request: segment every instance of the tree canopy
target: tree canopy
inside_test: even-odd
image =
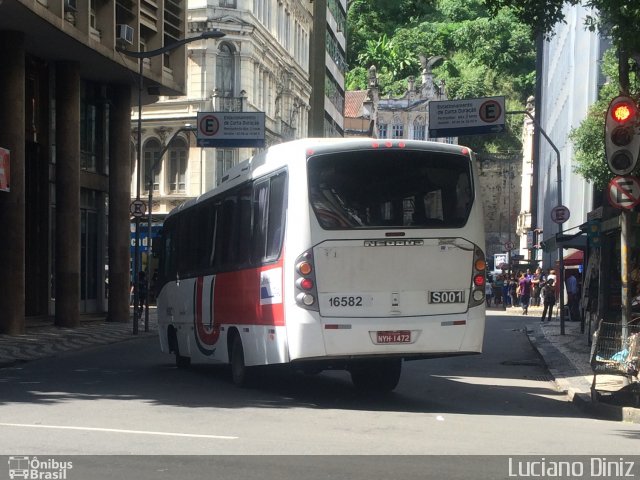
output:
[[[485,0],[487,6],[494,14],[505,8],[511,8],[515,14],[520,20],[529,22],[532,26],[532,32],[534,36],[540,34],[548,37],[553,35],[554,28],[558,22],[564,22],[564,7],[568,5],[575,5],[580,4],[593,9],[593,13],[585,18],[585,27],[593,31],[599,31],[602,36],[610,38],[618,53],[619,82],[621,91],[628,93],[630,85],[629,70],[629,58],[634,59],[636,67],[640,66],[640,36],[637,32],[640,24],[640,2],[627,0]]]
[[[347,90],[367,89],[367,70],[373,64],[377,68],[381,93],[398,95],[406,91],[406,80],[411,74],[419,82],[421,78],[420,55],[426,58],[443,57],[433,70],[436,81],[445,83],[448,99],[472,98],[501,95],[506,97],[508,110],[522,110],[528,97],[534,94],[535,74],[535,51],[531,27],[519,19],[512,8],[498,8],[495,14],[487,8],[483,0],[354,0],[349,4],[348,21],[348,58],[350,69],[347,75]],[[521,149],[522,117],[507,117],[508,128],[505,134],[461,137],[460,142],[468,145],[478,152],[517,151]]]

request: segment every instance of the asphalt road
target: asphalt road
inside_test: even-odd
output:
[[[629,456],[637,454],[640,425],[590,419],[555,388],[544,366],[526,338],[523,319],[517,317],[489,316],[483,355],[405,363],[399,388],[384,397],[367,397],[354,389],[346,372],[327,372],[313,376],[267,371],[257,387],[244,390],[231,385],[227,368],[202,365],[186,370],[175,369],[172,357],[160,353],[156,338],[139,338],[0,369],[0,454],[16,456],[37,455],[39,459],[72,457],[76,468],[65,478],[174,478],[200,476],[211,478],[206,472],[219,471],[215,478],[355,478],[412,478],[502,478],[507,478],[508,456],[530,455],[536,458],[555,456]],[[74,457],[78,455],[109,455],[114,457]],[[501,455],[490,458],[471,455]],[[5,472],[0,462],[0,480]]]

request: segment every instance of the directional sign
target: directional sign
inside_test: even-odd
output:
[[[132,201],[130,205],[130,214],[135,217],[139,218],[144,216],[146,212],[146,205],[144,201],[138,199],[133,201]]]
[[[570,217],[570,212],[567,206],[559,205],[554,207],[551,211],[551,220],[557,224],[561,224],[567,221]]]
[[[493,133],[499,133],[505,130],[505,97],[488,97],[462,100],[442,101],[429,101],[429,137],[434,138]]]
[[[617,208],[626,209],[630,210],[640,203],[640,178],[633,176],[617,176],[610,181],[607,191],[608,198],[611,205]]]
[[[197,146],[202,147],[226,147],[230,148],[245,147],[265,147],[265,112],[199,112],[197,116]]]

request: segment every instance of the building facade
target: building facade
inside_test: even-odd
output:
[[[576,128],[586,116],[589,107],[597,98],[600,87],[606,80],[602,75],[598,62],[609,45],[599,35],[586,29],[584,23],[585,17],[593,11],[582,6],[565,6],[564,12],[566,23],[556,24],[554,36],[544,44],[541,76],[542,82],[540,100],[536,113],[538,121],[558,149],[561,174],[559,180],[557,173],[558,156],[551,145],[546,139],[539,137],[539,160],[537,164],[537,228],[542,230],[544,239],[552,237],[560,230],[570,233],[579,232],[578,227],[587,221],[587,213],[594,208],[593,186],[583,178],[573,172],[573,146],[569,136],[571,129]],[[558,205],[558,198],[568,208],[570,215],[569,220],[559,226],[551,220],[551,210]],[[557,258],[557,250],[549,252],[539,251],[539,257],[545,267],[552,267]],[[558,179],[562,186],[558,196]]]
[[[309,136],[316,137],[344,137],[345,77],[347,69],[346,54],[346,28],[347,0],[312,0],[314,26],[311,37],[311,48],[310,81],[312,88],[312,94],[309,115]]]
[[[138,62],[117,50],[154,50],[184,38],[186,27],[186,0],[165,0],[163,9],[150,0],[13,0],[0,2],[0,125],[0,147],[9,152],[9,161],[3,170],[9,178],[9,191],[0,191],[0,265],[0,332],[13,334],[23,332],[28,318],[54,316],[56,326],[79,326],[81,312],[109,312],[110,321],[129,321],[129,225],[130,179],[132,168],[130,115],[138,85],[142,85],[141,100],[146,103],[148,89],[176,95],[185,90],[186,51],[181,47],[144,62],[140,84]]]
[[[225,34],[224,38],[195,42],[187,47],[187,80],[186,96],[160,96],[155,103],[144,106],[142,116],[142,169],[139,177],[134,169],[131,186],[132,198],[139,194],[147,203],[151,187],[152,221],[152,236],[165,217],[174,207],[211,189],[220,183],[227,170],[257,152],[257,148],[197,147],[195,132],[198,112],[265,112],[265,146],[309,136],[309,115],[312,89],[310,83],[310,41],[313,24],[313,4],[307,0],[294,0],[281,2],[258,0],[190,0],[187,18],[187,36],[216,28]],[[140,254],[139,264],[143,270],[154,271],[153,258],[148,255],[148,217],[140,226],[143,238],[137,247]],[[131,255],[135,255],[135,227],[133,223]],[[133,109],[132,126],[137,129],[137,110]]]

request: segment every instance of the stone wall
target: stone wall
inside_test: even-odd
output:
[[[518,215],[520,211],[521,195],[522,161],[521,156],[510,156],[485,154],[478,157],[480,184],[479,188],[483,203],[485,219],[486,243],[486,253],[490,266],[493,267],[493,254],[505,252],[504,244],[510,240],[517,247],[519,239],[515,236]]]

